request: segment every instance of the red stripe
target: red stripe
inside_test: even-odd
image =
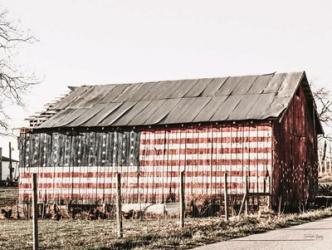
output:
[[[207,148],[198,148],[176,149],[164,149],[166,150],[160,149],[141,149],[140,152],[141,155],[163,155],[186,154],[212,154],[210,153],[217,154],[233,154],[250,153],[254,154],[255,153],[269,153],[273,152],[271,147],[259,148],[249,148],[245,147],[247,148],[213,148],[215,149]]]
[[[271,165],[271,162],[272,163],[270,159],[220,159],[193,159],[191,160],[141,160],[140,163],[141,166],[162,166],[166,165],[171,166],[177,166],[196,165],[204,166],[217,165],[267,165]]]
[[[271,137],[218,137],[214,137],[212,138],[173,138],[169,139],[165,138],[165,139],[160,138],[154,139],[143,139],[143,137],[140,141],[141,146],[147,145],[162,144],[162,145],[167,144],[185,144],[206,143],[231,143],[252,142],[269,142],[271,141]]]
[[[177,128],[163,129],[165,128],[159,129],[154,128],[152,129],[146,129],[140,132],[143,134],[158,134],[173,133],[171,134],[178,133],[191,133],[196,134],[204,132],[213,132],[217,133],[228,132],[235,132],[233,133],[239,132],[246,131],[244,132],[251,131],[271,131],[271,125],[248,126],[227,126],[227,127],[220,125],[215,126],[207,125],[204,125],[200,126],[194,126],[190,128],[186,127],[187,128]]]

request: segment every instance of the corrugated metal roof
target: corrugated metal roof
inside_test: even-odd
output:
[[[130,126],[186,123],[216,121],[261,120],[268,118],[276,118],[285,110],[305,74],[304,72],[295,72],[293,73],[277,73],[262,75],[242,76],[185,80],[151,82],[130,84],[118,84],[87,86],[72,88],[72,92],[54,105],[59,112],[37,128],[66,127],[109,126]]]

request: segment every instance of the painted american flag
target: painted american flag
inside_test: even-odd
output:
[[[20,178],[19,189],[21,201],[27,201],[31,196],[31,173],[38,172],[38,180],[39,200],[46,202],[58,202],[72,200],[83,203],[110,202],[114,201],[116,189],[115,184],[117,171],[122,174],[122,195],[125,203],[177,201],[179,197],[180,175],[181,170],[185,172],[185,192],[187,200],[218,198],[223,195],[224,181],[224,173],[228,173],[228,190],[230,194],[243,194],[245,190],[245,181],[247,176],[249,183],[249,191],[258,193],[269,192],[269,183],[272,167],[272,128],[270,124],[259,125],[255,124],[246,125],[236,124],[226,126],[217,124],[211,125],[196,125],[158,129],[154,128],[140,130],[139,149],[139,165],[118,165],[82,166],[24,167],[20,168]]]

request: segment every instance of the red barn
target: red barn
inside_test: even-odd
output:
[[[31,198],[31,172],[37,172],[39,177],[39,200],[48,203],[68,203],[83,204],[112,203],[115,196],[115,173],[122,173],[122,191],[124,202],[129,203],[146,202],[163,203],[178,200],[180,171],[185,171],[185,193],[187,201],[208,200],[219,200],[223,197],[224,173],[228,173],[228,189],[231,196],[241,197],[245,191],[246,179],[249,184],[249,193],[257,197],[268,196],[272,208],[276,207],[279,200],[287,207],[305,204],[313,198],[317,189],[318,164],[317,153],[317,135],[323,132],[317,113],[315,103],[306,76],[303,72],[202,79],[167,81],[127,84],[118,84],[71,87],[71,92],[58,101],[48,106],[46,111],[35,117],[30,118],[31,127],[22,131],[20,138],[20,181],[19,186],[20,200],[24,202]]]

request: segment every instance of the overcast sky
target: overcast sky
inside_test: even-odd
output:
[[[246,0],[239,1],[205,0],[198,1],[192,0],[120,0],[116,1],[106,0],[31,0],[27,1],[17,0],[1,0],[0,7],[8,10],[10,19],[20,21],[20,26],[24,29],[29,29],[40,41],[23,48],[15,59],[24,72],[33,72],[42,80],[41,84],[32,88],[25,99],[26,105],[25,109],[20,109],[10,106],[6,108],[12,119],[11,123],[12,127],[23,126],[23,118],[40,110],[44,104],[65,92],[68,85],[115,83],[235,75],[306,70],[308,77],[318,85],[332,87],[332,0],[321,1],[289,0],[270,1]]]

